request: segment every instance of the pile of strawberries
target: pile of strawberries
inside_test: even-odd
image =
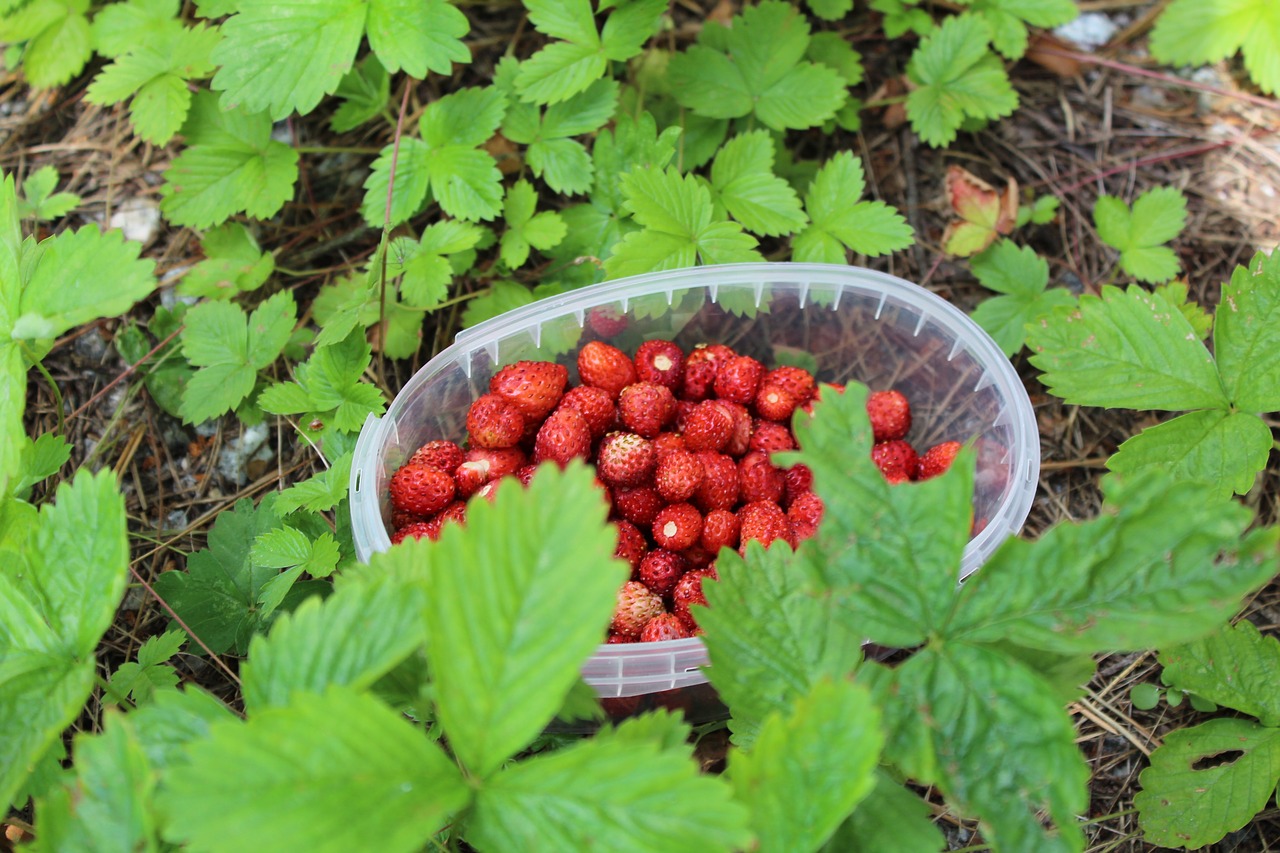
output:
[[[395,543],[408,537],[436,539],[444,523],[465,521],[467,500],[477,494],[490,498],[504,476],[527,484],[540,463],[581,459],[593,463],[618,532],[616,555],[631,564],[632,576],[619,591],[608,643],[633,643],[685,638],[699,632],[689,606],[704,603],[702,579],[716,578],[715,557],[724,546],[744,551],[748,541],[796,543],[813,535],[824,514],[823,502],[812,490],[812,473],[806,466],[776,467],[770,455],[797,447],[789,424],[796,409],[809,412],[820,391],[811,373],[795,366],[766,369],[760,361],[720,344],[701,345],[687,354],[670,340],[649,340],[640,346],[633,358],[601,340],[587,343],[576,358],[581,384],[570,388],[567,368],[552,362],[521,361],[502,368],[490,381],[489,392],[475,400],[468,411],[466,448],[450,440],[428,441],[391,477],[390,486]],[[947,441],[919,456],[905,438],[912,424],[909,403],[899,391],[874,391],[866,403],[875,439],[872,456],[890,483],[927,478],[946,470],[960,447]]]

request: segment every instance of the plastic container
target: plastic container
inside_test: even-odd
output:
[[[943,440],[973,441],[978,454],[975,496],[975,532],[964,553],[960,579],[975,571],[1003,540],[1019,531],[1032,504],[1039,471],[1039,435],[1032,408],[1018,374],[991,338],[956,307],[919,286],[886,274],[849,266],[781,263],[710,266],[639,276],[588,287],[526,305],[458,334],[456,342],[425,365],[403,388],[382,418],[370,418],[363,427],[355,452],[350,488],[353,535],[359,560],[389,548],[387,480],[411,453],[429,439],[464,439],[466,410],[501,366],[520,359],[556,360],[566,365],[576,384],[575,354],[588,341],[602,337],[587,320],[593,308],[610,307],[627,319],[626,330],[604,339],[631,354],[643,339],[668,338],[688,349],[701,342],[722,342],[771,366],[807,352],[820,382],[860,381],[875,389],[897,388],[912,402],[913,426],[908,439],[921,450]],[[702,640],[695,638],[644,644],[601,645],[582,670],[585,678],[603,698],[649,697],[612,704],[624,710],[658,702],[683,706],[692,719],[709,718],[721,710],[701,668],[708,661]]]

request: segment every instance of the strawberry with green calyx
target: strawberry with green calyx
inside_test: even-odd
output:
[[[651,530],[654,541],[659,547],[674,551],[681,551],[697,543],[701,534],[703,521],[701,513],[690,503],[669,504],[658,512],[652,523]]]
[[[701,482],[703,475],[703,466],[697,455],[687,450],[677,449],[659,455],[655,476],[655,482],[658,493],[667,501],[674,503],[686,501],[692,498]]]
[[[501,368],[491,379],[489,385],[490,393],[497,394],[520,409],[526,420],[540,423],[555,407],[561,401],[568,378],[568,371],[564,366],[553,362],[537,361],[519,361]]]
[[[945,441],[930,448],[919,458],[916,470],[916,479],[923,480],[937,476],[948,470],[963,446],[957,441]]]
[[[906,482],[915,478],[917,470],[918,458],[916,451],[908,442],[899,439],[881,442],[874,445],[871,452],[871,457],[888,482],[895,484]]]
[[[871,392],[867,398],[866,407],[873,433],[874,441],[878,443],[904,439],[909,432],[912,420],[910,406],[905,396],[897,390]]]
[[[648,552],[643,558],[638,568],[637,579],[655,594],[663,596],[670,592],[680,577],[684,574],[688,567],[686,559],[683,555],[660,547]]]
[[[688,638],[693,635],[683,621],[675,615],[670,613],[662,613],[648,621],[643,628],[639,638],[641,642],[655,642]]]
[[[647,439],[633,433],[623,432],[613,432],[606,435],[599,446],[596,462],[597,473],[604,482],[612,486],[633,487],[651,482],[658,460],[651,444]]]
[[[469,408],[466,421],[470,447],[497,449],[513,447],[521,440],[525,430],[525,418],[520,409],[498,394],[485,394],[476,399]]]
[[[556,410],[543,422],[536,435],[533,458],[535,463],[546,461],[554,462],[563,467],[573,458],[587,459],[591,451],[592,437],[587,421],[580,412],[572,408],[561,407]]]
[[[616,400],[623,388],[637,381],[634,363],[631,358],[617,348],[600,341],[590,341],[578,352],[577,363],[579,375],[584,384],[600,388],[608,392]]]
[[[389,484],[391,502],[393,507],[423,516],[432,516],[451,502],[456,492],[455,480],[447,473],[429,465],[419,463],[402,466],[392,477]]]
[[[638,636],[647,622],[654,617],[665,611],[662,598],[651,591],[643,584],[637,581],[626,581],[617,593],[617,602],[610,629],[615,634]]]
[[[676,413],[676,401],[670,389],[663,385],[650,382],[637,382],[623,388],[618,397],[618,415],[625,428],[647,439],[652,439],[661,433],[664,428],[674,420]]]

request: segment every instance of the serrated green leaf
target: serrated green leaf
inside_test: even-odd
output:
[[[876,783],[875,771],[884,741],[879,711],[866,688],[847,680],[824,679],[816,682],[805,694],[796,698],[787,713],[774,712],[765,720],[751,749],[732,753],[727,772],[737,800],[749,809],[751,826],[762,850],[802,849],[813,850],[824,844],[861,800],[865,799]]]
[[[641,853],[658,849],[675,853],[704,853],[744,849],[751,839],[745,808],[731,799],[728,785],[718,777],[699,774],[684,745],[668,746],[622,733],[580,742],[571,747],[514,764],[484,782],[477,794],[466,838],[480,849],[521,850],[545,845],[548,849],[580,850],[595,846],[619,853]]]
[[[847,86],[855,86],[862,82],[864,73],[860,55],[843,36],[835,32],[820,32],[813,34],[805,55],[807,59],[828,66],[839,73]]]
[[[469,300],[463,313],[462,323],[465,328],[469,328],[479,323],[518,307],[531,303],[534,299],[532,292],[526,287],[515,282],[500,280],[492,284],[489,291]]]
[[[1274,45],[1280,36],[1280,10],[1265,0],[1223,0],[1213,3],[1196,2],[1192,0],[1175,0],[1160,15],[1151,34],[1151,51],[1156,58],[1166,64],[1211,64],[1226,58],[1238,50],[1243,50],[1245,66],[1263,91],[1273,94],[1280,92],[1280,67],[1268,45]]]
[[[608,63],[596,45],[567,42],[553,42],[521,64],[516,86],[522,98],[532,103],[556,103],[584,90],[605,73]]]
[[[1025,54],[1028,41],[1027,24],[1044,28],[1051,28],[1063,25],[1075,19],[1080,12],[1073,0],[973,0],[970,8],[985,19],[991,29],[993,46],[1009,60],[1018,60]]]
[[[1153,427],[1149,427],[1125,440],[1107,462],[1108,469],[1121,474],[1150,469],[1161,469],[1178,479],[1194,480],[1212,486],[1217,497],[1223,498],[1248,492],[1254,484],[1258,473],[1265,468],[1273,443],[1271,430],[1259,417],[1250,413],[1211,409],[1187,413]]]
[[[206,259],[195,264],[180,281],[178,291],[185,295],[219,298],[229,298],[260,287],[274,271],[274,256],[262,251],[250,231],[240,223],[229,222],[222,225],[205,234],[201,244]]]
[[[63,85],[80,73],[92,54],[92,32],[87,16],[89,0],[36,0],[0,22],[0,41],[14,42],[25,41],[26,45],[22,56],[22,68],[29,84],[36,89],[45,89]]]
[[[1171,303],[1177,305],[1192,326],[1199,340],[1205,340],[1213,326],[1213,316],[1196,302],[1188,300],[1188,285],[1186,281],[1176,279],[1160,286],[1154,289],[1162,295]]]
[[[790,234],[804,226],[807,219],[802,210],[799,198],[787,182],[773,174],[774,142],[766,131],[760,130],[738,135],[724,144],[716,156],[711,172],[711,184],[719,200],[733,217],[755,233],[772,236]]]
[[[818,17],[825,20],[834,21],[841,19],[851,11],[853,6],[853,0],[807,0],[807,4],[812,12]]]
[[[793,243],[793,260],[845,263],[844,246],[858,253],[877,256],[909,246],[914,241],[912,229],[898,212],[882,202],[859,200],[866,189],[861,160],[845,150],[835,155],[821,168],[809,186],[805,199],[805,207],[812,224],[798,235]]]
[[[1164,668],[1162,679],[1169,685],[1258,718],[1262,725],[1270,727],[1280,726],[1280,698],[1274,689],[1274,675],[1280,665],[1280,642],[1275,637],[1261,634],[1253,623],[1243,619],[1195,642],[1161,650],[1160,658]]]
[[[174,688],[179,680],[177,672],[165,663],[174,656],[188,639],[185,633],[179,630],[170,630],[161,635],[151,637],[138,649],[137,660],[123,663],[111,677],[108,683],[109,689],[103,701],[114,701],[117,696],[128,696],[137,704],[147,703],[157,691]]]
[[[1007,240],[1002,240],[971,259],[971,269],[982,285],[1004,295],[984,300],[972,313],[973,319],[987,331],[1007,355],[1012,356],[1024,345],[1026,324],[1052,312],[1054,308],[1072,306],[1075,300],[1066,289],[1057,288],[1046,290],[1049,272],[1048,263],[1029,247],[1019,247]]]
[[[594,20],[594,14],[589,0],[530,0],[526,5],[530,21],[538,31],[551,37],[585,44],[596,43],[599,39]]]
[[[92,23],[92,31],[95,50],[101,55],[115,58],[141,45],[168,38],[182,23],[177,19],[180,9],[180,0],[128,0],[111,4],[96,11]]]
[[[215,723],[208,737],[189,747],[190,762],[169,772],[158,803],[169,819],[166,837],[187,842],[195,850],[238,851],[250,848],[303,848],[313,851],[343,851],[372,846],[381,851],[414,851],[471,798],[457,767],[433,741],[379,701],[348,688],[332,688],[321,696],[298,692],[286,706],[263,708],[247,722]]]
[[[26,500],[32,486],[58,472],[69,460],[71,453],[71,445],[60,435],[52,433],[41,434],[34,442],[24,435],[20,444],[21,460],[16,477],[9,482],[7,494]]]
[[[1228,833],[1244,826],[1268,803],[1280,774],[1280,729],[1266,728],[1244,719],[1220,718],[1192,727],[1174,730],[1165,737],[1164,744],[1150,755],[1150,765],[1138,776],[1142,789],[1134,797],[1145,839],[1160,846],[1198,848],[1222,839]]]
[[[446,0],[368,0],[367,34],[370,46],[380,63],[390,72],[405,71],[411,78],[424,79],[429,71],[444,75],[450,74],[453,63],[468,63],[471,59],[470,51],[460,40],[469,31],[469,23],[465,15]]]
[[[324,95],[332,93],[353,64],[368,12],[366,0],[248,0],[239,4],[236,13],[221,25],[223,39],[212,55],[219,68],[210,85],[222,94],[222,104],[229,109],[242,107],[249,112],[268,112],[273,120],[281,120],[294,111],[304,115],[314,109]]]
[[[387,106],[390,95],[389,75],[375,55],[366,58],[345,75],[335,91],[335,95],[343,101],[332,116],[330,126],[337,134],[352,130],[379,115]]]
[[[1215,318],[1214,352],[1227,395],[1235,406],[1247,412],[1269,412],[1280,410],[1280,363],[1264,354],[1274,353],[1280,345],[1276,330],[1280,315],[1280,252],[1273,252],[1272,256],[1256,255],[1247,268],[1238,266],[1224,287]]]
[[[59,179],[56,168],[50,165],[35,170],[22,182],[22,197],[18,202],[18,216],[23,217],[33,217],[40,220],[52,221],[63,216],[81,203],[81,196],[69,192],[53,193]]]
[[[352,452],[346,452],[333,459],[329,468],[280,492],[276,501],[276,507],[279,513],[288,514],[302,508],[312,512],[323,512],[333,509],[346,497],[349,484],[350,469],[353,456]]]
[[[431,175],[429,163],[433,150],[420,140],[410,137],[401,138],[398,154],[390,145],[383,150],[370,167],[370,173],[363,185],[366,192],[361,209],[362,214],[367,223],[374,227],[393,227],[407,220],[421,209],[427,196]],[[387,201],[392,179],[391,168],[395,162],[395,186],[391,193],[390,217],[387,219]]]
[[[853,813],[838,829],[826,846],[822,848],[823,853],[881,853],[886,850],[892,850],[896,853],[934,853],[945,848],[947,842],[932,821],[929,806],[912,792],[880,770],[876,775],[876,785]]]
[[[1082,295],[1076,308],[1061,307],[1028,328],[1028,345],[1034,353],[1029,361],[1042,372],[1041,381],[1052,393],[1073,404],[1168,411],[1182,411],[1201,408],[1224,408],[1229,404],[1213,359],[1182,312],[1161,293],[1149,293],[1136,285],[1124,290],[1104,285],[1100,296]]]
[[[527,181],[521,180],[509,188],[504,205],[504,218],[508,226],[501,237],[500,256],[505,264],[513,269],[523,265],[528,258],[531,248],[548,249],[559,243],[564,237],[567,229],[559,215],[551,211],[535,214],[537,199],[535,190]]]
[[[1180,191],[1171,187],[1156,187],[1136,198],[1131,211],[1120,199],[1110,196],[1102,196],[1095,205],[1094,218],[1099,236],[1104,242],[1120,251],[1120,265],[1127,272],[1140,280],[1156,283],[1165,281],[1175,275],[1179,265],[1175,254],[1162,244],[1172,240],[1180,233],[1186,222],[1186,200]]]
[[[601,2],[601,9],[611,5],[615,8],[601,30],[601,47],[606,57],[613,62],[623,62],[639,54],[648,40],[658,30],[661,18],[668,8],[664,0],[623,0],[623,2]]]
[[[290,527],[276,528],[258,536],[250,551],[250,558],[254,565],[274,569],[281,569],[299,566],[314,576],[321,577],[327,576],[337,562],[338,555],[336,543],[331,535],[323,534],[320,538],[313,540],[300,530]]]
[[[342,341],[329,346],[317,347],[307,361],[296,368],[297,383],[279,383],[265,389],[258,399],[262,410],[274,414],[294,414],[313,413],[340,431],[358,431],[369,414],[380,415],[385,409],[385,401],[377,386],[360,381],[371,360],[371,348],[362,330],[355,329]]]
[[[907,75],[916,86],[908,95],[905,107],[913,128],[928,145],[938,147],[950,144],[966,118],[993,119],[1009,115],[1017,106],[1018,98],[999,59],[986,49],[991,33],[985,21],[971,12],[948,18],[929,35],[923,38],[907,66]]]

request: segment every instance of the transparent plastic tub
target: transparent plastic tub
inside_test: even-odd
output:
[[[770,366],[803,352],[813,357],[820,382],[860,381],[873,389],[897,388],[912,404],[913,424],[908,440],[922,450],[942,440],[972,441],[978,455],[974,502],[975,532],[963,555],[960,580],[976,570],[1003,540],[1019,531],[1030,509],[1039,473],[1039,435],[1032,408],[1019,376],[991,338],[956,307],[913,283],[879,272],[841,265],[764,263],[711,266],[639,276],[592,286],[529,304],[467,330],[407,382],[382,418],[369,418],[360,433],[351,474],[350,503],[355,546],[360,561],[390,547],[387,481],[412,452],[430,439],[464,439],[466,411],[473,399],[487,391],[489,379],[502,365],[522,359],[555,360],[567,366],[576,385],[576,352],[591,339],[602,339],[587,320],[592,308],[610,307],[628,320],[626,330],[605,340],[631,354],[646,339],[671,339],[687,350],[699,343],[721,342]],[[587,682],[619,712],[657,704],[682,707],[693,720],[709,718],[722,711],[702,669],[708,658],[700,638],[653,643],[601,645],[582,671]]]

